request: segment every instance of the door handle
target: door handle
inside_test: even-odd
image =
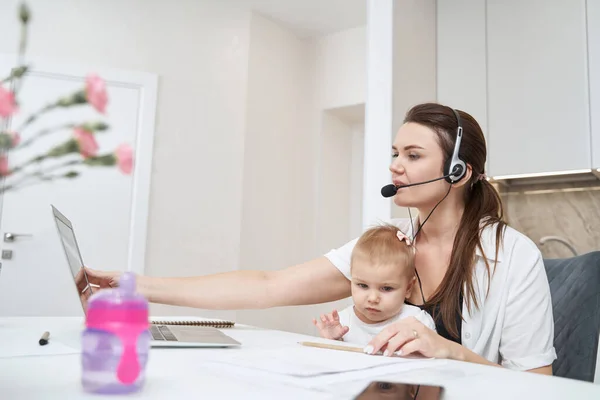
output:
[[[32,236],[32,234],[17,234],[9,232],[8,232],[4,234],[4,242],[13,242],[19,237],[25,237]]]

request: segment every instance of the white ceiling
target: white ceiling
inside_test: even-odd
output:
[[[366,0],[247,0],[250,4],[252,9],[285,26],[302,38],[317,37],[352,28],[366,25]]]

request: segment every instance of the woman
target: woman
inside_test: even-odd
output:
[[[463,131],[458,156],[466,164],[462,178],[456,182],[438,179],[430,183],[398,189],[393,201],[399,206],[418,208],[420,218],[391,221],[414,239],[416,250],[415,262],[419,288],[413,291],[407,302],[422,307],[434,315],[437,333],[414,319],[406,319],[389,326],[371,341],[364,351],[371,354],[386,349],[386,354],[419,352],[427,357],[446,358],[552,375],[552,362],[557,357],[553,345],[554,327],[549,287],[541,254],[532,241],[504,224],[501,200],[493,187],[485,178],[486,145],[482,130],[472,116],[441,105],[428,103],[415,106],[407,114],[394,142],[391,167],[392,179],[396,186],[433,180],[447,173],[447,163],[452,157],[460,124]],[[350,295],[349,258],[356,239],[320,258],[277,271],[237,271],[198,277],[170,278],[138,277],[139,289],[152,302],[209,309],[256,309],[283,306],[315,304],[343,299]],[[118,284],[118,273],[89,270],[90,282],[105,287]]]

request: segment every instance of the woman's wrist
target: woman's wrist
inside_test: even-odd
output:
[[[455,342],[449,340],[450,345],[449,348],[449,359],[460,361],[466,361],[465,348],[461,345]]]
[[[499,364],[492,362],[477,354],[471,351],[462,345],[455,342],[450,342],[449,353],[449,359],[460,361],[475,363],[485,365],[496,366],[500,366]]]

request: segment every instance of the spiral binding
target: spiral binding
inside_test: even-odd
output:
[[[190,326],[206,326],[218,328],[231,328],[235,326],[235,322],[231,321],[218,321],[214,320],[208,321],[152,321],[152,325],[167,325]]]

